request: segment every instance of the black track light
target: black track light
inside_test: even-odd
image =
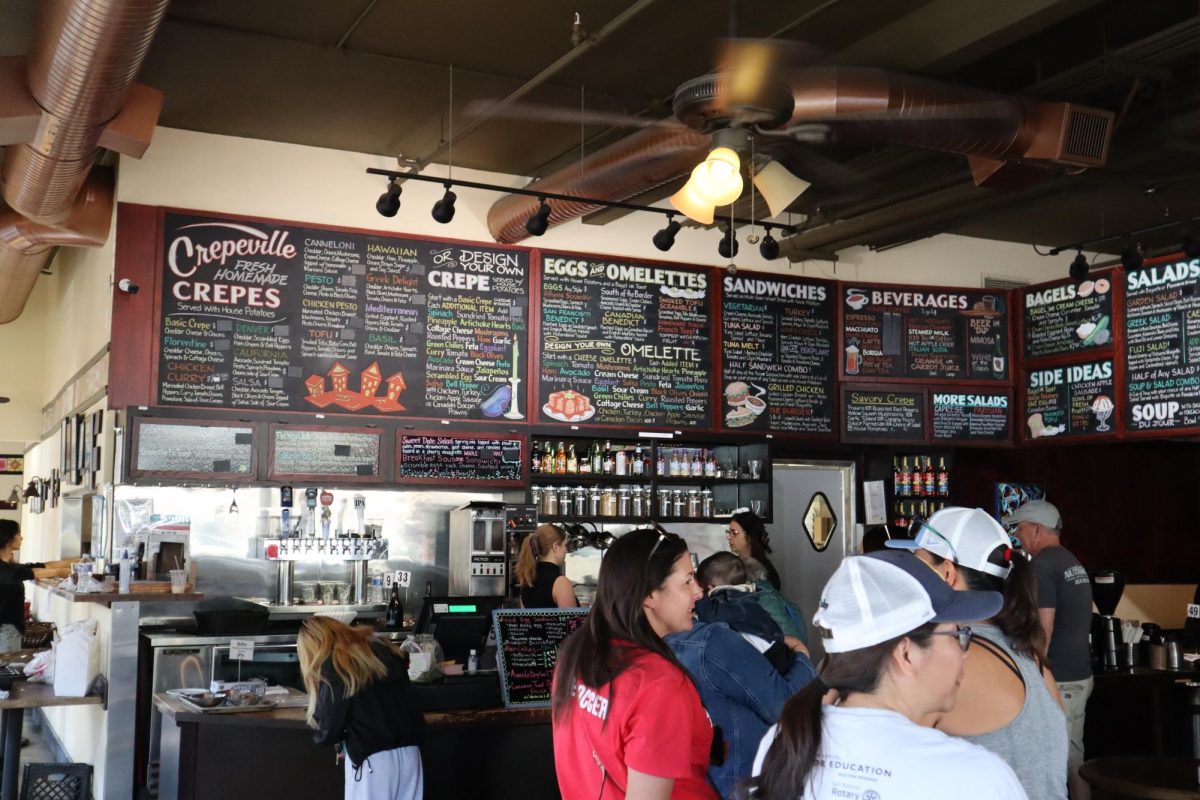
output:
[[[1136,270],[1142,267],[1144,259],[1140,250],[1137,246],[1130,244],[1123,249],[1120,255],[1120,262],[1125,269],[1130,270]]]
[[[389,183],[386,192],[381,194],[376,204],[376,208],[379,214],[386,217],[394,217],[398,212],[400,205],[400,197],[402,189],[398,179],[393,178]]]
[[[1077,282],[1081,282],[1088,277],[1090,269],[1088,259],[1079,251],[1069,267],[1069,275],[1071,279]]]
[[[739,247],[734,230],[731,228],[726,228],[718,247],[718,253],[722,258],[731,259],[737,255]]]
[[[661,251],[666,252],[672,248],[675,242],[676,235],[682,226],[680,222],[676,221],[673,217],[669,217],[667,226],[655,233],[652,239],[654,246]]]
[[[551,209],[545,199],[541,198],[539,202],[539,207],[535,214],[528,219],[525,225],[527,232],[534,236],[541,236],[548,230]]]
[[[765,235],[759,246],[760,255],[766,260],[770,261],[779,257],[780,253],[780,244],[771,234],[771,228],[764,225]]]
[[[453,220],[455,213],[456,194],[452,191],[449,184],[447,184],[445,193],[441,199],[434,204],[431,214],[433,219],[439,223],[446,224]]]
[[[1190,228],[1185,231],[1181,241],[1181,247],[1186,257],[1190,260],[1200,258],[1200,236],[1198,236],[1194,228]]]

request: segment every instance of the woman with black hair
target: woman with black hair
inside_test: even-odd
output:
[[[662,637],[692,628],[694,604],[701,596],[686,543],[676,534],[640,528],[621,537],[607,550],[599,571],[595,598],[586,622],[566,640],[558,656],[553,689],[553,733],[556,771],[563,798],[654,800],[689,798],[708,800],[717,797],[706,779],[714,732],[694,684]]]
[[[845,558],[826,585],[813,623],[827,652],[816,679],[787,702],[778,724],[762,740],[749,789],[754,800],[828,800],[851,797],[896,800],[957,800],[969,794],[973,800],[1020,800],[1027,797],[1013,771],[995,754],[920,724],[928,715],[953,708],[972,634],[971,628],[949,624],[989,618],[999,610],[1003,600],[997,592],[954,591],[936,573],[910,553],[887,551]]]
[[[777,590],[782,590],[781,580],[778,572],[766,555],[773,551],[769,544],[769,535],[762,520],[752,511],[743,509],[735,512],[726,531],[730,550],[739,556],[753,558],[761,564],[767,572],[767,581]]]
[[[917,556],[930,565],[954,590],[996,590],[1004,595],[1004,608],[987,622],[973,624],[976,645],[968,656],[955,709],[935,715],[926,722],[943,731],[987,748],[1004,759],[1015,772],[1030,796],[1055,800],[1067,799],[1068,729],[1053,676],[1045,663],[1044,632],[1039,620],[1032,566],[1019,554],[1014,554],[1012,543],[1002,526],[983,510],[948,506],[921,523],[913,539],[888,541],[888,547],[914,550]]]
[[[39,562],[19,563],[13,561],[23,542],[19,524],[12,520],[0,520],[0,587],[9,587],[0,590],[0,623],[12,624],[24,632],[24,581],[57,577],[65,577],[70,574],[72,565],[77,559],[66,559],[43,563]]]

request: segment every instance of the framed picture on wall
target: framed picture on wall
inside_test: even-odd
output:
[[[85,440],[85,418],[83,414],[76,414],[71,417],[72,437],[72,460],[69,472],[69,482],[78,485],[82,482],[85,460],[88,452]]]
[[[72,482],[72,465],[74,453],[73,435],[73,427],[71,423],[71,418],[68,414],[60,423],[60,461],[59,468],[63,478],[68,484]]]
[[[19,475],[23,473],[24,457],[18,454],[0,454],[0,475]]]

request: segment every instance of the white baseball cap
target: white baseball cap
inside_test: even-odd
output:
[[[1060,530],[1062,526],[1061,514],[1055,505],[1045,500],[1033,500],[1025,503],[1019,507],[1012,513],[1002,519],[1003,524],[1008,527],[1014,526],[1023,521],[1029,521],[1056,530]]]
[[[992,517],[982,510],[951,506],[940,510],[921,523],[913,539],[891,539],[885,543],[887,547],[909,550],[924,549],[956,564],[1004,579],[1012,572],[1011,555],[1012,543],[1004,528]],[[1009,549],[1007,566],[990,563],[989,558],[1000,545]]]
[[[955,591],[933,569],[909,552],[884,550],[844,559],[823,589],[819,608],[812,621],[821,631],[825,652],[836,653],[862,649],[902,636],[929,622],[967,622],[988,619],[998,613],[1003,604],[1002,594],[989,591]]]

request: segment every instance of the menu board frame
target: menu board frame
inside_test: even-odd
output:
[[[960,385],[937,385],[929,386],[927,393],[927,421],[928,443],[934,446],[967,447],[996,448],[1001,447],[1005,448],[1012,447],[1016,437],[1015,432],[1016,424],[1014,415],[1016,399],[1016,392],[1010,387],[999,386],[995,387],[974,386],[975,393],[1004,395],[1009,399],[1006,410],[1008,434],[1003,440],[989,440],[962,438],[936,438],[934,431],[934,394],[943,392],[974,393]]]
[[[931,435],[931,411],[928,387],[911,384],[893,383],[840,383],[838,394],[838,418],[841,434],[840,442],[851,445],[868,444],[882,444],[902,446],[919,445],[928,445]],[[847,393],[858,390],[865,391],[900,392],[922,396],[919,405],[922,416],[922,434],[921,438],[873,436],[859,436],[852,433],[847,425]]]
[[[1000,387],[1004,386],[1013,387],[1019,363],[1016,359],[1013,318],[1015,312],[1012,290],[1000,288],[988,288],[953,286],[935,286],[924,284],[898,284],[864,281],[850,281],[838,280],[836,300],[838,336],[836,340],[835,369],[836,380],[840,383],[891,383],[926,386],[933,382],[942,385],[970,385]],[[1006,379],[964,378],[949,378],[938,376],[923,376],[849,375],[845,372],[846,347],[848,343],[846,314],[848,305],[843,301],[847,289],[858,287],[908,293],[920,292],[935,293],[961,293],[972,294],[981,293],[1004,296],[1007,309],[1001,313],[1001,321],[1007,318],[1008,324],[1005,333],[1007,341],[1006,360]]]
[[[686,263],[583,251],[547,248],[536,250],[536,270],[531,267],[530,303],[529,310],[530,366],[537,365],[539,369],[532,369],[529,384],[531,398],[526,422],[535,430],[555,431],[566,430],[628,431],[632,429],[643,431],[678,431],[682,429],[695,429],[695,423],[682,421],[658,425],[596,423],[589,420],[566,422],[541,419],[539,406],[542,380],[541,369],[543,349],[542,332],[543,281],[547,259],[558,256],[591,260],[612,260],[649,267],[704,274],[709,282],[706,303],[708,317],[712,322],[708,346],[706,399],[708,411],[702,431],[706,433],[721,431],[716,422],[718,412],[716,371],[719,367],[720,305],[714,280],[719,271],[713,267]]]
[[[137,479],[167,478],[174,479],[188,479],[209,481],[216,480],[242,484],[256,482],[259,469],[259,454],[264,426],[260,423],[231,418],[225,419],[190,419],[162,416],[136,416],[131,419],[130,443],[128,450],[127,471],[130,478]],[[251,444],[251,467],[249,473],[225,472],[201,472],[141,469],[136,466],[142,428],[147,425],[160,425],[210,427],[246,427],[251,429],[253,440]]]
[[[539,708],[550,707],[550,697],[543,701],[527,701],[513,700],[510,693],[507,662],[505,658],[505,648],[503,628],[500,620],[505,617],[538,616],[567,617],[579,617],[582,625],[592,609],[581,608],[511,609],[493,609],[492,614],[497,650],[497,664],[503,704],[507,708]]]
[[[1092,353],[1090,358],[1063,360],[1032,366],[1022,365],[1021,372],[1022,382],[1016,390],[1018,413],[1012,424],[1020,432],[1019,441],[1022,446],[1043,447],[1118,441],[1124,437],[1123,413],[1126,400],[1124,387],[1122,362],[1117,353],[1107,355]],[[1075,434],[1066,436],[1030,437],[1027,428],[1028,408],[1026,392],[1030,372],[1070,367],[1108,360],[1113,364],[1113,387],[1115,408],[1109,422],[1112,431]]]
[[[814,284],[826,287],[831,312],[829,340],[830,352],[827,378],[829,391],[829,401],[832,405],[830,416],[830,431],[823,433],[775,430],[769,427],[752,429],[732,428],[725,424],[726,411],[723,386],[726,355],[724,346],[726,339],[724,328],[724,306],[726,299],[724,280],[729,274],[724,269],[714,269],[714,280],[719,294],[713,316],[714,330],[720,332],[714,340],[713,390],[714,394],[714,432],[728,435],[749,436],[802,441],[837,441],[840,435],[841,409],[838,374],[840,363],[837,348],[840,341],[841,318],[839,308],[840,286],[836,280],[783,273],[747,270],[739,270],[731,277]],[[782,298],[770,302],[782,303],[786,299]]]
[[[358,484],[372,484],[391,483],[390,457],[391,449],[387,446],[383,435],[386,429],[375,427],[328,426],[313,424],[276,424],[267,425],[267,479],[273,481],[314,482],[331,485],[335,483]],[[378,439],[377,456],[374,474],[367,476],[321,473],[294,473],[277,471],[275,464],[275,433],[280,430],[301,431],[314,431],[326,433],[352,433],[373,435]]]
[[[451,432],[443,430],[410,430],[406,428],[396,431],[394,439],[394,468],[396,482],[405,484],[446,486],[448,482],[458,485],[466,485],[483,488],[525,488],[529,482],[530,439],[527,434],[516,434]],[[424,477],[403,475],[403,441],[405,437],[422,437],[420,436],[466,440],[470,439],[509,442],[516,441],[520,448],[520,458],[519,469],[521,477],[517,480],[489,480],[454,477]]]
[[[1070,278],[1029,285],[1012,291],[1017,304],[1013,314],[1013,324],[1015,344],[1019,350],[1018,362],[1021,366],[1030,365],[1056,364],[1060,362],[1089,361],[1108,356],[1116,357],[1117,353],[1123,351],[1124,330],[1125,272],[1120,266],[1092,271],[1087,278],[1094,281],[1103,278],[1110,282],[1111,317],[1109,327],[1111,337],[1107,345],[1029,358],[1024,357],[1026,297],[1033,292],[1081,283]]]

